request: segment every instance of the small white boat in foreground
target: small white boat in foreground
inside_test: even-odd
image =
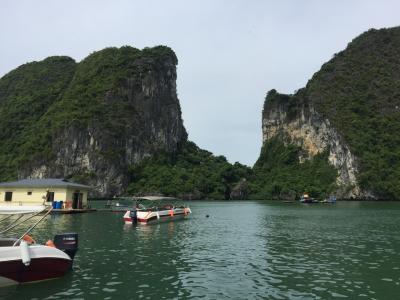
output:
[[[145,224],[155,222],[168,221],[180,219],[188,217],[191,213],[191,209],[183,204],[178,203],[178,201],[170,201],[174,198],[162,197],[158,197],[153,196],[149,197],[136,198],[136,203],[135,208],[127,211],[123,216],[125,224],[132,224],[136,223],[141,224]]]
[[[42,213],[42,211],[31,216],[25,217],[25,215],[20,213],[11,220],[14,217],[7,212],[7,216],[0,219],[0,250],[0,287],[18,284],[52,279],[61,277],[72,268],[73,260],[78,248],[78,233],[72,233],[58,234],[54,237],[54,241],[47,241],[46,245],[37,244],[28,234],[38,224],[51,212],[50,208],[45,214],[18,238],[12,238],[3,236],[3,234],[15,229],[17,226],[27,224],[26,222],[32,218]]]
[[[24,240],[15,245],[16,239],[6,239],[0,238],[0,287],[17,284],[51,279],[61,277],[72,268],[73,258],[65,252],[66,239],[70,244],[72,240],[77,247],[77,237],[69,235],[60,235],[58,239],[60,243],[55,242],[55,246],[38,245],[34,244],[30,245]]]

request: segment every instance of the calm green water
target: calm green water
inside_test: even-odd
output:
[[[188,220],[144,226],[127,226],[123,224],[121,213],[100,212],[77,215],[52,216],[37,229],[35,236],[43,236],[43,241],[59,231],[78,231],[80,235],[80,249],[76,257],[74,271],[61,279],[40,283],[24,285],[1,291],[3,298],[8,299],[333,299],[337,298],[360,299],[400,299],[400,203],[370,203],[350,202],[333,205],[326,204],[308,205],[250,201],[236,202],[199,202],[190,202],[193,214]]]

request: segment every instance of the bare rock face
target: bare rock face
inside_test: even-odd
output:
[[[323,117],[316,111],[312,105],[305,100],[291,96],[278,94],[273,89],[268,95],[264,105],[262,120],[263,143],[276,136],[281,136],[284,143],[291,143],[301,147],[302,151],[299,156],[300,163],[315,156],[315,155],[329,150],[328,162],[338,170],[337,183],[339,189],[337,193],[340,198],[374,198],[370,192],[361,189],[357,181],[358,170],[356,157],[351,152],[349,148],[335,128],[331,125],[329,120]]]
[[[237,200],[243,200],[247,199],[249,193],[249,189],[247,181],[245,178],[242,178],[232,189],[232,190],[230,193],[230,199]]]
[[[188,139],[181,116],[181,111],[176,89],[176,58],[172,51],[157,56],[158,52],[142,55],[138,49],[125,49],[110,49],[103,53],[96,53],[96,63],[89,57],[78,65],[77,72],[68,89],[47,122],[53,124],[55,120],[62,119],[51,133],[50,156],[43,156],[32,161],[19,171],[19,177],[28,178],[60,177],[71,178],[94,186],[92,197],[107,197],[122,194],[130,180],[129,167],[158,152],[172,153],[176,151],[179,143]],[[60,111],[73,108],[65,120]],[[105,87],[100,93],[96,84],[102,80]],[[88,69],[93,70],[94,75],[88,75]],[[101,65],[107,59],[107,66]],[[85,101],[91,103],[85,107]],[[75,97],[80,97],[79,102]]]

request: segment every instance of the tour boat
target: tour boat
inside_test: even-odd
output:
[[[134,224],[132,223],[145,224],[156,222],[167,221],[180,219],[188,217],[191,213],[191,209],[184,205],[166,201],[174,198],[162,197],[149,196],[149,197],[136,198],[136,203],[135,208],[127,211],[123,216],[125,224]]]
[[[309,195],[305,193],[305,194],[302,195],[300,199],[300,202],[303,203],[309,204],[314,203],[318,203],[320,202],[316,199],[311,197],[309,197]]]
[[[8,238],[1,235],[6,232],[25,222],[22,215],[16,217],[16,220],[11,225],[8,221],[9,216],[0,220],[0,224],[4,224],[7,220],[7,228],[0,229],[0,287],[18,284],[52,279],[61,277],[72,268],[73,260],[78,248],[78,233],[71,233],[57,234],[54,238],[54,242],[50,240],[44,245],[37,244],[28,234],[51,210],[51,208],[41,219],[32,226],[19,238]]]

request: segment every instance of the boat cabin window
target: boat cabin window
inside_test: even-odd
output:
[[[32,195],[32,191],[28,191],[27,194],[28,195]]]
[[[12,201],[12,196],[13,192],[5,192],[5,199],[3,200],[8,201]]]

